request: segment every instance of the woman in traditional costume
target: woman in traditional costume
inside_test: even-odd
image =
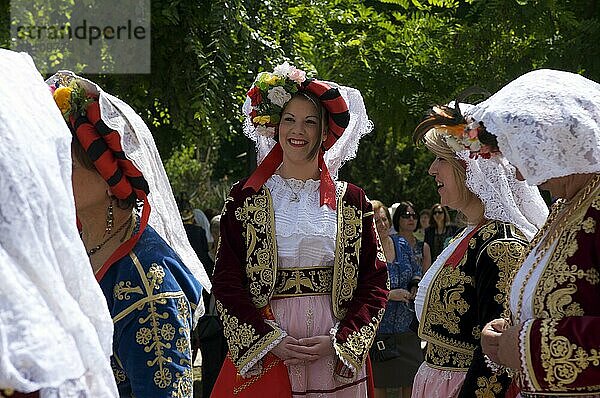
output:
[[[81,226],[81,236],[97,280],[104,293],[114,324],[113,354],[111,360],[114,374],[121,397],[192,397],[192,354],[190,344],[191,331],[203,310],[201,299],[202,286],[211,288],[201,263],[188,242],[171,189],[151,134],[143,121],[127,104],[103,91],[98,85],[63,70],[46,81],[54,91],[54,98],[73,134],[73,188],[78,220]]]
[[[419,336],[427,342],[425,361],[415,376],[412,397],[503,397],[511,381],[506,375],[496,375],[486,365],[480,342],[480,333],[484,325],[501,314],[504,308],[506,285],[513,270],[517,267],[528,242],[543,223],[547,214],[547,208],[536,188],[516,180],[514,170],[502,156],[492,156],[481,149],[483,139],[463,139],[465,124],[460,107],[467,107],[457,101],[455,106],[433,107],[428,118],[415,129],[415,142],[423,140],[427,148],[437,156],[429,168],[429,174],[435,178],[442,205],[458,210],[465,217],[467,225],[443,251],[423,277],[415,300],[416,312],[419,319]],[[487,176],[493,176],[493,183]]]
[[[47,86],[28,55],[0,49],[0,138],[0,294],[0,397],[20,398],[25,397],[59,398],[64,397],[115,398],[118,394],[110,365],[111,346],[113,327],[101,290],[95,280],[77,230],[71,183],[71,135],[53,101]]]
[[[513,280],[509,298],[512,319],[498,319],[486,326],[482,339],[484,351],[494,362],[516,372],[515,380],[520,388],[522,397],[555,396],[600,396],[600,274],[600,85],[579,75],[555,70],[538,70],[523,75],[471,110],[468,115],[483,129],[496,136],[499,149],[527,182],[549,191],[556,200],[546,223],[530,244],[529,252]]]
[[[355,156],[360,138],[372,130],[359,90],[314,79],[307,79],[304,72],[286,63],[275,68],[273,73],[260,73],[248,94],[244,109],[247,116],[244,131],[257,145],[259,166],[250,177],[235,184],[227,198],[221,219],[221,232],[213,282],[213,290],[229,344],[229,354],[213,391],[213,397],[238,396],[366,397],[368,388],[367,355],[384,311],[388,291],[385,259],[375,231],[372,208],[363,191],[354,185],[336,180],[338,170],[345,161]]]

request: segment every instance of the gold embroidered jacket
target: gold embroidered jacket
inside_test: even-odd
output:
[[[506,375],[496,375],[486,366],[480,343],[481,328],[488,322],[500,316],[504,309],[505,293],[512,271],[517,268],[528,243],[521,232],[511,224],[495,221],[488,221],[476,231],[468,241],[461,242],[455,253],[467,243],[466,250],[455,267],[447,264],[441,266],[429,285],[419,328],[419,336],[428,342],[426,351],[425,360],[430,367],[441,369],[466,371],[467,375],[460,393],[460,397],[503,397],[510,381]]]
[[[224,207],[221,219],[221,234],[213,279],[213,291],[224,326],[224,333],[227,339],[232,360],[239,372],[243,374],[263,355],[282,338],[282,331],[275,322],[265,322],[260,312],[268,305],[276,287],[278,256],[276,241],[274,212],[270,192],[264,185],[256,194],[252,189],[241,189],[246,181],[242,180],[233,186]],[[351,184],[343,183],[343,189],[337,200],[337,212],[338,232],[332,282],[332,310],[339,323],[334,345],[338,358],[355,370],[362,368],[387,303],[387,271],[382,249],[373,222],[373,211],[370,203],[361,189]]]
[[[522,389],[529,393],[556,396],[571,396],[600,394],[600,188],[597,188],[581,206],[574,210],[568,223],[561,234],[548,262],[545,267],[533,295],[534,320],[526,322],[521,332],[521,348],[526,360],[522,365],[527,377]]]

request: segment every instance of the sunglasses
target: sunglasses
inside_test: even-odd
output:
[[[433,211],[433,214],[444,214],[444,211],[442,210],[437,210]]]
[[[404,219],[407,219],[412,218],[416,220],[418,217],[419,216],[415,213],[408,212],[401,214],[400,213],[400,217]]]

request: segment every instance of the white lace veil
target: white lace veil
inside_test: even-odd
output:
[[[484,215],[486,219],[496,220],[513,224],[530,240],[544,223],[548,215],[548,208],[536,187],[516,179],[516,170],[502,155],[495,155],[488,159],[472,156],[469,150],[462,150],[456,151],[455,146],[447,142],[452,138],[441,128],[434,128],[445,137],[449,149],[455,151],[457,158],[465,162],[466,166],[466,176],[465,183],[468,189],[476,195],[482,202],[484,206]],[[470,111],[475,106],[461,102],[460,108],[463,113]],[[447,105],[454,108],[454,101]]]
[[[552,178],[575,174],[600,172],[600,85],[579,75],[561,71],[543,69],[530,72],[514,80],[488,99],[464,113],[483,123],[489,132],[496,135],[500,149],[506,158],[517,168],[530,184],[538,185]]]
[[[373,129],[373,123],[369,120],[361,93],[356,89],[349,87],[339,85],[333,82],[323,81],[327,84],[338,89],[341,95],[349,108],[350,118],[349,124],[342,135],[329,150],[325,151],[324,158],[332,179],[336,180],[340,169],[344,163],[354,158],[358,150],[360,139],[364,136],[370,133]],[[255,142],[257,153],[257,164],[259,165],[276,143],[275,139],[258,134],[249,117],[248,118],[250,104],[249,97],[244,104],[244,115],[246,115],[243,128],[244,134]]]
[[[470,157],[469,150],[458,152],[457,157],[465,162],[467,166],[465,183],[468,189],[480,198],[484,205],[484,214],[485,218],[514,224],[530,241],[539,229],[543,225],[548,215],[548,209],[537,188],[529,185],[525,182],[516,180],[515,169],[503,156],[494,156],[489,159],[479,158],[475,159]]]
[[[80,79],[87,92],[98,95],[102,119],[107,126],[121,134],[121,143],[125,154],[141,172],[148,183],[150,192],[148,198],[151,208],[149,223],[157,232],[175,251],[179,255],[183,262],[208,292],[211,288],[211,284],[202,264],[193,250],[186,235],[169,181],[152,136],[148,128],[142,119],[129,105],[117,98],[103,91],[97,84],[75,75],[68,71],[61,71],[47,80],[47,84],[54,84],[60,74],[69,74]],[[203,303],[201,299],[195,314],[196,319],[204,313]]]
[[[109,360],[112,350],[113,325],[104,297],[94,276],[76,227],[75,209],[71,183],[71,135],[42,78],[28,55],[0,49],[0,185],[0,322],[0,388],[10,388],[23,392],[41,390],[41,397],[118,397],[117,391]]]

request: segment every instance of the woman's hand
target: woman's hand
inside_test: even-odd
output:
[[[496,319],[486,324],[482,331],[481,342],[483,353],[487,355],[491,360],[500,365],[515,369],[519,369],[521,365],[519,346],[519,333],[522,325],[518,325],[510,327],[506,319]]]
[[[296,357],[283,361],[287,365],[295,365],[304,362],[311,362],[334,354],[334,350],[332,341],[330,335],[322,335],[311,337],[298,339],[298,344],[290,345],[290,350],[295,351]]]
[[[397,301],[408,303],[414,300],[414,295],[410,292],[404,289],[394,289],[389,292],[388,296],[388,300]]]
[[[281,359],[285,362],[290,360],[299,361],[295,363],[312,360],[312,355],[299,352],[295,349],[299,346],[298,340],[288,335],[282,339],[278,345],[271,349],[271,353],[272,353]]]

